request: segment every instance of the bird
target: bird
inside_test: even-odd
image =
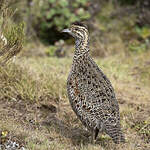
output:
[[[110,81],[98,66],[95,62],[90,55],[89,40],[90,39],[89,34],[88,27],[84,23],[80,22],[75,22],[69,27],[61,32],[69,34],[75,39],[75,48],[71,70],[68,76],[67,81],[67,92],[70,103],[73,110],[79,119],[86,128],[91,134],[91,141],[92,143],[96,142],[97,137],[99,133],[105,133],[110,136],[114,143],[118,144],[125,141],[125,137],[122,131],[120,122],[120,118],[119,105],[116,98],[115,94],[114,89]]]

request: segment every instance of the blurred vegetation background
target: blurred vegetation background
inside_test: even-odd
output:
[[[61,33],[61,29],[68,27],[72,23],[76,21],[81,21],[86,23],[89,27],[91,34],[91,39],[92,54],[96,56],[105,56],[123,50],[135,52],[139,52],[147,50],[149,46],[150,28],[150,2],[147,0],[109,0],[105,1],[101,0],[47,0],[44,1],[40,0],[26,0],[22,1],[16,0],[12,0],[9,5],[16,10],[11,20],[16,23],[20,22],[24,22],[25,26],[26,44],[37,41],[44,45],[49,47],[42,53],[50,56],[59,55],[57,50],[62,49],[63,41],[69,44],[73,44],[73,43],[69,36],[66,36]],[[112,48],[108,48],[112,43],[116,43],[116,47]],[[117,45],[118,41],[123,43],[124,48]],[[65,53],[66,56],[66,52],[61,52]],[[34,52],[37,53],[37,51]]]

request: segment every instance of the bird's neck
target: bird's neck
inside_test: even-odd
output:
[[[80,58],[83,57],[90,55],[89,54],[89,38],[87,38],[83,40],[77,39],[75,41],[75,46],[74,59],[73,57],[74,60],[79,58],[80,56]]]

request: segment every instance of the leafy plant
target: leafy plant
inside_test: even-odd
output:
[[[55,54],[56,49],[57,51],[57,47],[52,45],[50,46],[46,49],[46,54],[49,56],[54,56]]]
[[[12,17],[13,16],[15,11],[9,6],[9,3],[5,3],[5,1],[3,1],[3,3],[1,7],[1,10],[2,14],[0,16],[0,22],[1,20],[0,27],[0,35],[1,39],[0,48],[0,60],[3,65],[9,60],[13,57],[17,55],[22,49],[24,41],[25,36],[24,33],[24,23],[21,23],[17,24],[13,22]]]
[[[57,37],[58,37],[60,33],[55,33],[59,31],[68,26],[73,22],[77,21],[81,21],[90,18],[90,14],[88,11],[89,0],[65,0],[44,0],[46,1],[33,0],[32,5],[32,9],[30,9],[30,16],[32,13],[33,23],[34,26],[37,30],[38,36],[47,41],[48,41],[49,38],[52,44],[53,39],[56,39],[53,41],[57,41]],[[58,40],[61,39],[59,36]]]
[[[142,52],[146,50],[147,49],[147,45],[144,43],[140,43],[139,41],[135,40],[131,41],[130,40],[129,46],[129,50],[133,52]]]
[[[58,30],[60,30],[67,26],[71,23],[75,21],[79,21],[83,19],[87,19],[91,16],[85,8],[87,4],[88,0],[81,0],[73,1],[69,2],[68,0],[47,0],[40,6],[41,8],[41,16],[39,16],[40,19],[43,18],[41,23],[41,27],[44,28],[50,28],[55,26]]]
[[[141,28],[137,26],[136,25],[135,31],[138,35],[140,37],[145,40],[146,39],[150,37],[150,27],[144,26]]]
[[[136,25],[134,32],[134,33],[137,37],[137,40],[131,40],[129,44],[129,50],[136,52],[140,52],[144,51],[148,49],[150,43],[149,39],[150,35],[150,28],[146,26],[141,27],[141,28],[137,26]]]

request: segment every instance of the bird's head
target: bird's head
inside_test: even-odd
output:
[[[87,26],[82,23],[78,22],[76,22],[72,24],[68,29],[64,29],[62,32],[68,33],[73,36],[76,40],[87,40],[89,35],[88,31]]]

